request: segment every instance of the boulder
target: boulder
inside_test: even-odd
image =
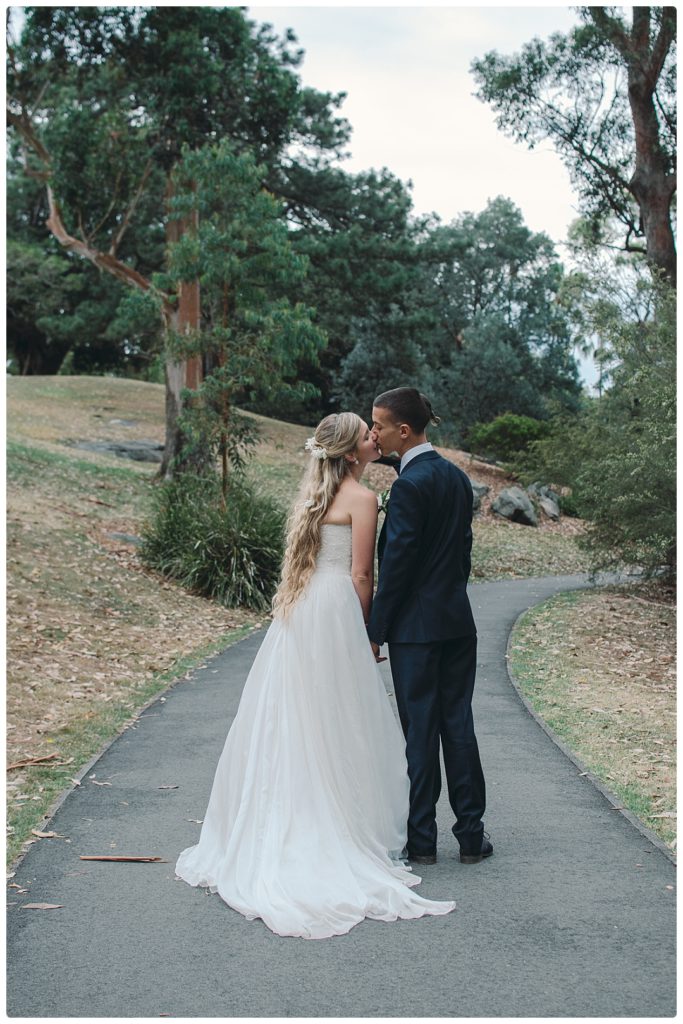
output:
[[[490,489],[488,485],[479,484],[472,481],[471,482],[473,493],[473,512],[478,512],[481,506],[481,501],[484,496],[489,493]]]
[[[124,458],[145,462],[162,462],[164,445],[153,441],[127,441],[117,442],[99,441],[95,442],[87,441],[70,442],[76,448],[115,455]]]
[[[525,525],[538,526],[538,521],[536,513],[527,493],[519,487],[513,486],[503,490],[493,502],[492,507],[493,511],[505,518]]]
[[[144,543],[139,536],[117,532],[106,532],[105,536],[110,539],[134,546],[140,546]]]
[[[560,519],[560,509],[558,503],[550,497],[542,496],[538,500],[538,504],[545,515],[552,520],[557,521]]]
[[[547,498],[554,502],[559,506],[559,494],[548,486],[536,481],[527,487],[527,493],[536,499]]]

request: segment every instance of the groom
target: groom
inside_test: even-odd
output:
[[[466,591],[472,542],[472,487],[466,474],[435,451],[424,434],[428,422],[438,423],[428,400],[414,388],[402,387],[378,395],[373,406],[373,437],[384,453],[396,451],[401,457],[378,547],[380,562],[378,585],[368,625],[368,635],[377,658],[380,646],[388,640],[392,673],[400,719],[405,736],[410,790],[407,848],[409,859],[422,864],[436,863],[437,829],[435,811],[441,788],[439,745],[441,741],[450,804],[457,820],[452,830],[459,844],[461,863],[474,864],[491,855],[494,849],[483,831],[485,785],[474,728],[471,705],[476,669],[476,629]]]

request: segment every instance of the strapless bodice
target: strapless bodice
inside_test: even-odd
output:
[[[351,573],[351,557],[352,553],[351,540],[351,525],[344,525],[322,524],[321,529],[321,545],[316,562],[316,571],[334,571],[347,574]]]

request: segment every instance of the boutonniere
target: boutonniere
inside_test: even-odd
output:
[[[390,494],[390,490],[386,489],[380,493],[377,497],[378,505],[379,512],[388,513]]]

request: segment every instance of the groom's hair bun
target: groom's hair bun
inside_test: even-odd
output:
[[[407,423],[415,433],[422,433],[428,424],[438,425],[440,418],[434,414],[431,403],[427,397],[414,388],[406,387],[400,387],[382,393],[374,399],[373,406],[387,409],[396,424]]]

